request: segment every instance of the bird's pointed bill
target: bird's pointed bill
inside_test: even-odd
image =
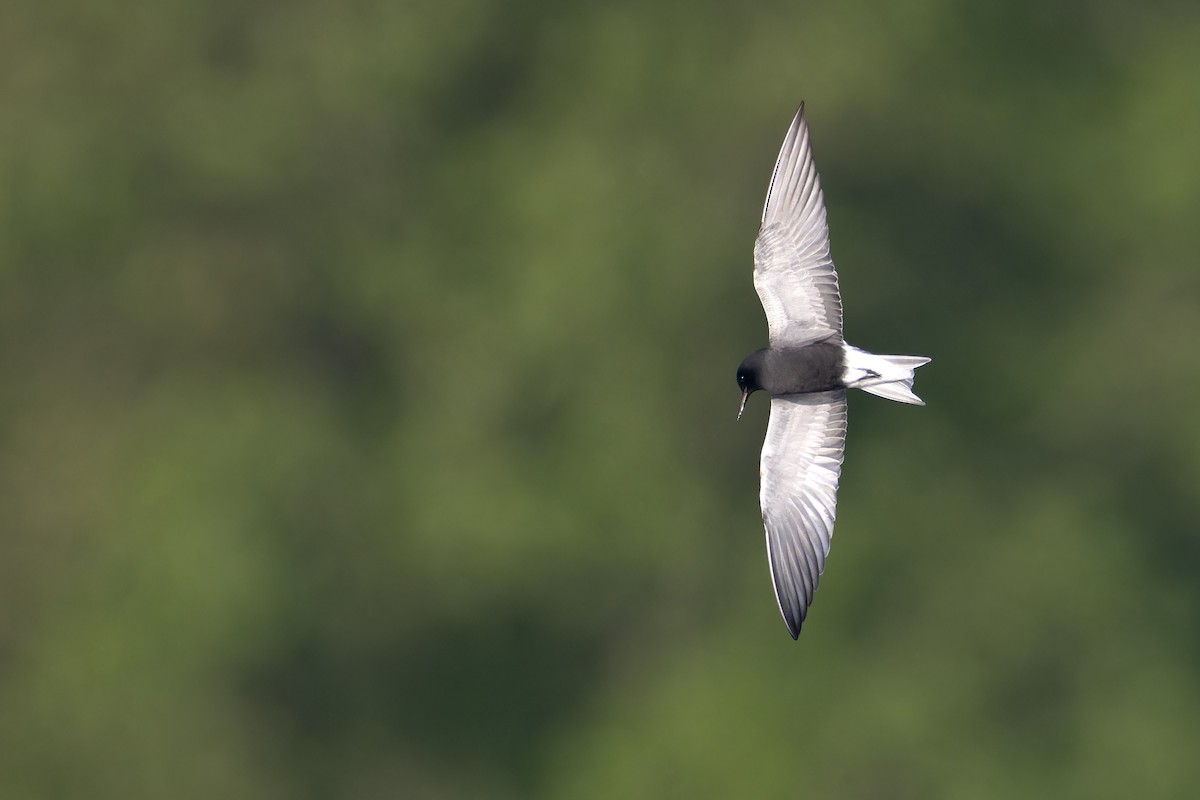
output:
[[[751,392],[749,388],[744,388],[743,391],[739,407],[737,418],[740,420],[741,416],[742,416]]]

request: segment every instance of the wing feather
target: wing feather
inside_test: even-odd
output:
[[[772,398],[770,416],[760,463],[761,480],[760,501],[765,528],[769,561],[779,607],[793,638],[797,637],[814,595],[828,554],[836,513],[836,496],[846,433],[846,394],[844,389],[816,394],[785,395]]]
[[[775,346],[787,345],[794,346],[842,332],[842,308],[836,273],[831,257],[825,207],[802,103],[781,146],[762,215],[762,226],[756,239],[754,283],[768,320],[770,343]]]

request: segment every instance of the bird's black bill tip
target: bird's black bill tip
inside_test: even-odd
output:
[[[738,412],[737,417],[740,420],[746,406],[750,393],[750,389],[746,388],[743,390]]]

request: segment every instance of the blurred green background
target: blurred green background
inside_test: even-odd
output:
[[[197,2],[49,4],[17,0],[0,11],[0,793],[5,798],[1009,798],[1191,798],[1200,784],[1200,277],[1200,6],[1193,2],[811,4],[468,2]],[[789,639],[772,598],[757,503],[757,461],[768,404],[756,396],[739,424],[734,367],[766,337],[751,279],[751,248],[773,160],[798,101],[807,99],[852,342],[871,351],[932,355],[917,384],[924,410],[854,395],[833,556],[800,642]]]

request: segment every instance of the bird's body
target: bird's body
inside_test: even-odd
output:
[[[793,638],[797,637],[824,568],[833,528],[846,427],[846,388],[857,388],[899,402],[924,405],[911,390],[915,369],[930,360],[920,356],[875,355],[846,344],[842,335],[842,305],[829,245],[825,208],[801,104],[782,146],[772,178],[755,247],[754,282],[768,320],[770,346],[750,354],[738,368],[737,381],[742,390],[741,414],[751,392],[762,389],[772,396],[770,417],[761,457],[760,503],[767,536],[768,554],[778,605]]]
[[[774,347],[757,350],[745,359],[740,369],[747,375],[753,374],[759,387],[773,396],[777,395],[820,392],[843,387],[845,372],[845,352],[842,344],[831,337],[796,347]]]

